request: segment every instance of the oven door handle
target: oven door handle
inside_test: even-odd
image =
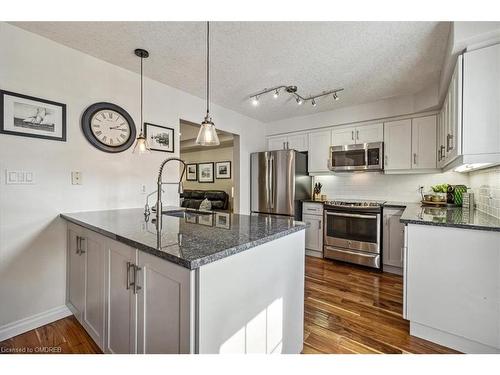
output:
[[[378,214],[374,215],[366,215],[356,214],[342,213],[330,212],[326,212],[326,215],[332,216],[349,217],[355,218],[372,219],[376,219],[378,218]]]

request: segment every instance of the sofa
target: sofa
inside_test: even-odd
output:
[[[225,191],[219,190],[184,190],[180,197],[181,197],[181,207],[189,208],[194,209],[199,209],[201,203],[204,199],[208,199],[212,205],[212,210],[221,211],[225,211],[229,209],[229,195]]]

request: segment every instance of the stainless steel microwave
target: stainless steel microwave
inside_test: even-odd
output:
[[[330,147],[330,156],[328,164],[330,170],[336,172],[363,171],[379,171],[383,170],[383,142],[374,142],[370,143],[356,144]]]

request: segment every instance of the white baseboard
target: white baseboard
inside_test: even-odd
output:
[[[401,267],[397,267],[389,265],[385,265],[384,263],[383,267],[383,271],[385,272],[394,274],[402,276],[403,274],[403,270]]]
[[[305,254],[309,256],[320,258],[323,258],[323,254],[322,251],[318,251],[314,250],[305,249]]]
[[[64,305],[60,306],[32,316],[4,325],[0,327],[0,341],[2,341],[34,329],[71,315],[72,315],[71,311]]]
[[[441,345],[457,350],[463,353],[472,354],[500,354],[500,349],[489,346],[469,339],[436,329],[414,322],[410,322],[410,335],[422,338]]]

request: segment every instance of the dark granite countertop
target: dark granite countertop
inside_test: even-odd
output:
[[[249,249],[306,228],[306,224],[289,218],[219,213],[200,214],[178,209],[173,209],[163,215],[163,230],[159,234],[153,221],[156,214],[152,214],[147,222],[143,214],[143,209],[121,209],[115,210],[69,213],[61,214],[62,218],[130,246],[149,253],[190,269],[195,269],[201,266]]]
[[[405,224],[416,224],[459,228],[492,231],[500,231],[500,219],[494,217],[480,211],[474,210],[470,211],[461,207],[445,208],[423,207],[419,204],[408,204],[401,217],[400,221]]]

